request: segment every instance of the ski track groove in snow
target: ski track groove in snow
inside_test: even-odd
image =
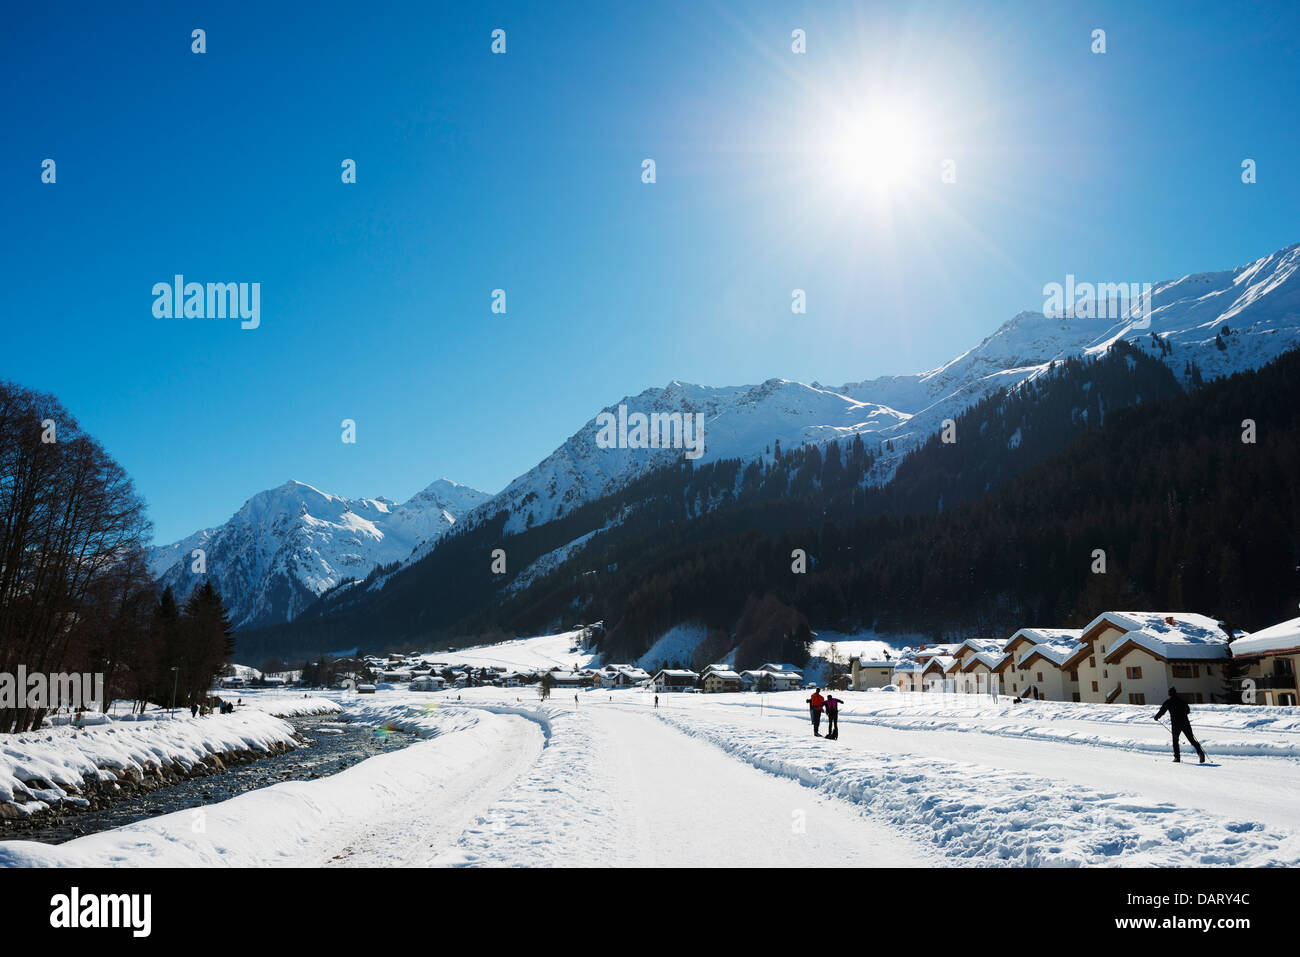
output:
[[[800,782],[824,794],[859,804],[878,819],[927,841],[946,855],[973,864],[1039,866],[1123,865],[1128,866],[1292,866],[1300,862],[1300,842],[1294,834],[1253,821],[1232,819],[1116,791],[1097,790],[1023,771],[907,753],[890,753],[814,738],[806,724],[799,730],[782,715],[781,725],[743,725],[722,717],[716,707],[703,714],[695,709],[660,710],[659,718],[688,734],[708,740],[757,768]]]

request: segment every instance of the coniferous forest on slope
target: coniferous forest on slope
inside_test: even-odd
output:
[[[1024,625],[1077,625],[1110,607],[1186,608],[1225,618],[1239,628],[1258,628],[1291,612],[1282,596],[1295,592],[1300,462],[1300,354],[1290,352],[1262,369],[1203,384],[1192,368],[1186,393],[1166,364],[1130,345],[1118,343],[1103,358],[1067,360],[1014,393],[996,392],[956,418],[955,443],[934,436],[902,460],[893,478],[882,486],[866,484],[877,461],[860,439],[787,450],[774,445],[762,462],[725,461],[660,469],[553,522],[503,536],[506,514],[446,538],[423,560],[394,574],[380,590],[345,584],[327,594],[294,623],[239,634],[240,653],[299,655],[349,648],[447,647],[602,619],[607,658],[635,659],[667,628],[690,621],[711,630],[700,654],[738,645],[737,665],[804,658],[808,627],[868,628],[933,636],[1005,635]],[[535,560],[595,528],[608,528],[545,575],[510,593],[509,582]],[[493,575],[488,557],[495,547],[508,555],[508,575]],[[809,556],[806,574],[791,571],[795,548]],[[1255,422],[1255,442],[1243,442],[1244,421]],[[1096,574],[1097,550],[1104,552],[1105,572]]]

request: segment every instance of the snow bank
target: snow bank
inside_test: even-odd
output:
[[[305,697],[303,693],[280,689],[272,690],[240,689],[236,691],[217,692],[224,700],[240,700],[239,710],[258,710],[283,718],[336,713],[343,709],[335,700],[315,694]]]
[[[410,815],[414,805],[433,803],[449,783],[474,774],[476,766],[510,743],[516,731],[503,722],[486,720],[470,709],[442,709],[423,715],[412,715],[408,706],[394,708],[394,717],[410,719],[434,739],[377,756],[324,779],[279,783],[203,808],[172,813],[54,846],[26,841],[0,842],[0,866],[317,866],[376,818]],[[268,716],[254,715],[258,720],[275,721]]]
[[[973,864],[1031,866],[1294,866],[1300,862],[1300,837],[1250,820],[1234,820],[1114,792],[1099,791],[1024,772],[911,754],[884,753],[830,746],[800,730],[738,724],[720,719],[718,713],[659,712],[658,716],[681,731],[709,742],[762,770],[794,779],[827,795],[857,803],[879,819],[930,843],[947,855]]]
[[[1013,704],[1010,698],[975,695],[907,692],[840,692],[846,700],[840,719],[845,724],[863,723],[898,730],[942,731],[1063,742],[1163,754],[1170,750],[1167,736],[1150,736],[1155,707],[1119,704],[1098,704],[1042,701]],[[1215,754],[1293,758],[1300,757],[1300,708],[1256,707],[1233,705],[1193,705],[1192,721],[1199,737]],[[712,696],[720,704],[785,711],[802,716],[806,713],[805,693],[793,692],[763,696],[741,694]],[[1129,725],[1142,730],[1140,734],[1109,733],[1105,728]]]
[[[170,720],[158,714],[113,718],[103,714],[88,715],[84,730],[67,725],[0,737],[0,799],[11,812],[26,816],[60,804],[85,806],[88,802],[77,794],[92,782],[111,782],[128,775],[138,775],[171,763],[187,770],[215,755],[231,752],[256,751],[267,752],[296,746],[293,727],[281,719],[258,709],[192,719],[187,712]],[[38,782],[33,789],[24,782]]]

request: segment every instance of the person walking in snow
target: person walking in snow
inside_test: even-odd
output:
[[[820,723],[824,700],[821,694],[821,688],[817,687],[810,698],[806,699],[809,706],[814,735],[820,737]]]
[[[192,703],[191,707],[191,711],[192,719],[197,718],[198,712],[198,707],[197,703]]]
[[[838,713],[839,705],[843,703],[842,699],[838,699],[828,692],[823,705],[827,718],[827,732],[825,736],[827,739],[838,740]]]
[[[1170,714],[1173,739],[1174,762],[1180,762],[1180,736],[1185,736],[1198,753],[1201,765],[1206,762],[1206,754],[1193,734],[1189,719],[1190,707],[1178,694],[1176,688],[1170,687],[1169,696],[1163,703],[1155,718],[1158,723],[1166,712]]]

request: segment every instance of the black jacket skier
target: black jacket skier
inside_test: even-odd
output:
[[[838,738],[838,711],[843,699],[838,699],[829,694],[825,698],[823,704],[824,710],[828,720],[827,731],[825,738],[834,740]]]
[[[1170,687],[1169,696],[1163,703],[1155,718],[1158,722],[1167,712],[1170,716],[1173,739],[1174,762],[1180,762],[1180,736],[1185,736],[1197,752],[1203,765],[1206,761],[1205,752],[1193,734],[1189,719],[1190,707],[1178,694],[1175,687]]]

